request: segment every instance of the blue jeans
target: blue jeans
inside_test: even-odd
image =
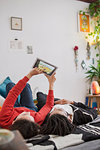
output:
[[[21,93],[20,94],[20,103],[17,97],[17,99],[15,103],[14,107],[26,107],[32,110],[37,111],[37,108],[35,107],[32,95],[32,91],[30,85],[27,83],[25,87]],[[7,96],[9,92],[15,84],[11,82],[7,84],[6,86]]]

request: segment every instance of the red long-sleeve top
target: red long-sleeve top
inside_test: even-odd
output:
[[[30,114],[33,118],[34,117],[35,122],[41,125],[43,122],[46,116],[50,111],[54,104],[54,99],[53,90],[49,90],[47,98],[46,103],[39,112],[36,112],[27,108],[23,107],[16,107],[15,109],[14,105],[19,94],[21,93],[29,79],[26,76],[18,82],[10,91],[8,95],[3,104],[2,108],[0,112],[0,126],[3,128],[8,128],[9,130],[9,127],[12,123],[15,118],[20,114],[25,111],[26,112],[30,112]]]

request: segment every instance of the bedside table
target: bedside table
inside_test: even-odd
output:
[[[88,107],[89,105],[92,109],[92,106],[93,98],[95,98],[97,103],[97,111],[99,115],[100,113],[100,109],[99,111],[100,107],[100,94],[96,95],[93,95],[89,94],[85,97],[88,97]]]

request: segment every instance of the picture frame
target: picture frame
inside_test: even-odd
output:
[[[11,30],[17,30],[22,31],[22,18],[16,17],[11,17]]]
[[[84,12],[85,13],[80,13],[79,11],[78,16],[78,31],[81,32],[85,32],[89,33],[90,31],[90,15]]]
[[[54,72],[56,72],[54,71],[58,68],[57,67],[41,59],[37,58],[33,66],[33,68],[37,67],[38,68],[42,70],[43,70],[44,74],[45,72],[46,74],[51,76],[53,73]]]

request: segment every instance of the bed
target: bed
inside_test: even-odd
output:
[[[100,115],[98,115],[98,117],[93,121],[84,125],[78,126],[73,133],[65,136],[47,135],[38,135],[30,139],[26,139],[25,142],[29,150],[100,150]],[[46,95],[42,93],[38,93],[37,97],[38,103],[38,105],[37,105],[39,109],[45,104],[46,98],[47,95]],[[56,98],[55,100],[57,100]]]
[[[84,125],[78,126],[73,133],[65,136],[48,135],[38,135],[30,139],[27,139],[26,141],[27,147],[28,145],[29,150],[61,150],[93,150],[100,150],[100,115],[98,115],[98,117],[93,121]]]

